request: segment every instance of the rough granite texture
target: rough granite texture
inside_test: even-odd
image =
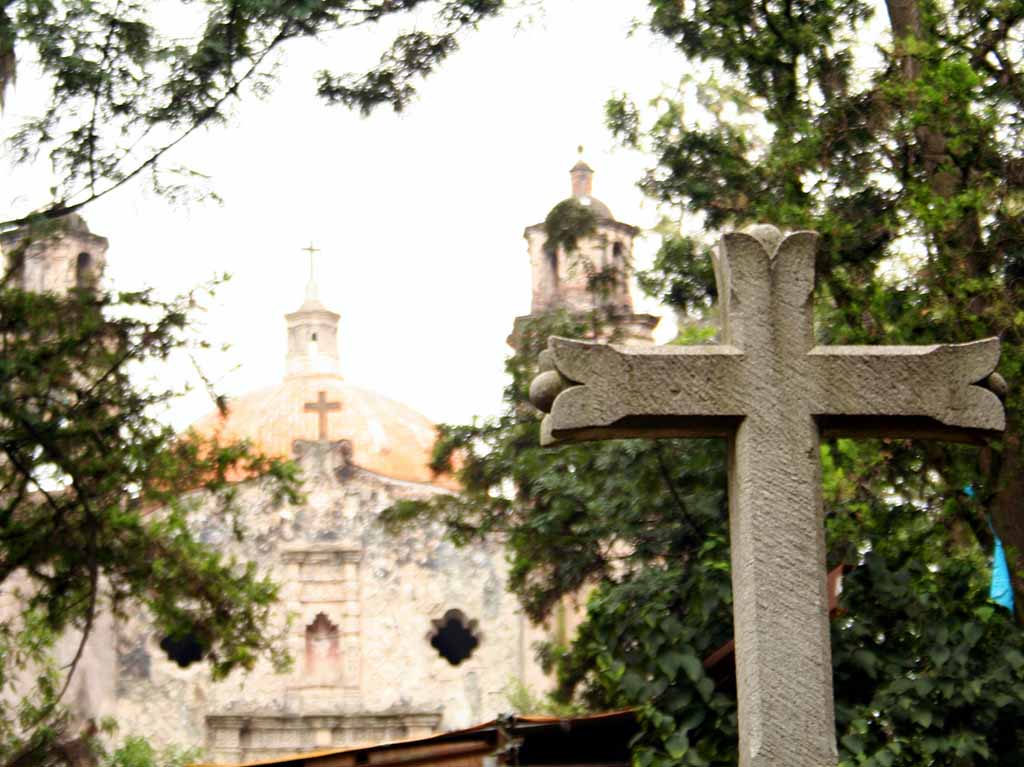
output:
[[[625,348],[552,338],[531,391],[539,408],[550,411],[543,424],[544,443],[628,437],[722,436],[729,440],[729,491],[741,765],[745,767],[821,767],[837,763],[834,722],[818,435],[899,435],[969,441],[1003,430],[1004,412],[998,397],[982,385],[995,368],[1000,350],[996,338],[960,345],[865,347],[814,345],[812,298],[817,235],[800,231],[784,237],[776,228],[762,225],[723,236],[716,266],[723,323],[720,346]]]

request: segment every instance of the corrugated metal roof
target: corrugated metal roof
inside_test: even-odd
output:
[[[233,765],[215,765],[211,763],[198,763],[190,767],[263,767],[267,765],[280,765],[320,760],[329,757],[335,757],[363,752],[464,740],[471,736],[498,730],[505,727],[503,720],[495,719],[471,727],[423,736],[395,740],[382,743],[356,745],[303,752],[285,756],[255,761],[244,762]],[[539,727],[555,725],[571,727],[578,724],[631,716],[636,709],[627,708],[612,711],[574,717],[543,716],[535,715],[514,715],[510,720],[518,732],[524,725]]]

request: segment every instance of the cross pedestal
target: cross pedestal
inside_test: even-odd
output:
[[[775,227],[758,226],[723,236],[716,268],[722,322],[721,345],[629,348],[552,338],[541,358],[541,372],[531,385],[531,400],[548,414],[542,424],[542,443],[626,437],[723,437],[729,441],[729,506],[741,767],[830,767],[837,764],[819,453],[819,436],[903,436],[974,442],[1004,429],[1003,407],[996,395],[982,386],[998,362],[998,339],[955,345],[909,346],[816,346],[813,333],[812,300],[817,235],[810,231],[783,236]]]

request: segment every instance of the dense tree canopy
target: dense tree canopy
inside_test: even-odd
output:
[[[173,391],[138,385],[136,375],[191,344],[189,312],[198,295],[163,302],[146,293],[106,294],[80,288],[66,295],[28,292],[13,287],[14,267],[5,269],[0,287],[0,588],[20,601],[7,604],[0,628],[0,693],[7,702],[0,710],[0,762],[25,766],[60,760],[51,746],[65,720],[61,701],[99,614],[148,614],[157,630],[170,638],[187,637],[197,643],[216,676],[252,666],[262,657],[282,666],[289,662],[282,643],[267,626],[278,588],[248,563],[237,562],[202,543],[190,523],[202,497],[217,497],[226,520],[234,517],[232,478],[240,471],[263,476],[280,503],[298,500],[295,466],[255,454],[244,444],[223,445],[191,435],[181,436],[155,418]],[[54,645],[65,634],[76,638],[77,648],[67,666],[58,666]],[[45,228],[43,236],[52,236],[60,221]],[[16,264],[17,248],[5,255]]]
[[[820,339],[833,343],[893,343],[960,342],[995,335],[1004,341],[1000,371],[1011,384],[1006,438],[996,452],[967,453],[932,446],[920,454],[924,473],[935,467],[948,493],[963,489],[955,483],[969,475],[981,502],[959,509],[958,518],[986,549],[993,543],[988,520],[1015,551],[1015,572],[1024,564],[1024,515],[1018,513],[1022,500],[1020,368],[1022,363],[1021,264],[1024,257],[1022,115],[1024,96],[1019,77],[1024,8],[1020,3],[897,1],[888,3],[888,38],[880,48],[865,39],[872,8],[861,2],[697,3],[683,11],[674,3],[653,3],[652,27],[675,43],[685,55],[715,67],[729,86],[703,88],[704,120],[685,118],[681,103],[672,100],[645,134],[636,110],[623,99],[608,105],[612,126],[626,142],[652,152],[658,161],[642,183],[646,192],[665,203],[700,215],[711,232],[757,220],[820,231],[823,242],[817,273]],[[661,266],[678,273],[688,268],[671,240],[662,253]],[[764,130],[750,130],[741,117],[754,111]],[[1024,598],[1024,582],[1015,577],[1015,590]]]

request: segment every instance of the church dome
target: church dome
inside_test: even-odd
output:
[[[434,474],[429,465],[438,435],[436,425],[412,408],[344,381],[340,374],[337,332],[339,315],[326,308],[320,301],[312,269],[314,247],[310,246],[310,276],[304,301],[297,311],[285,315],[288,344],[284,382],[228,400],[226,416],[216,411],[192,425],[201,436],[216,437],[225,442],[249,440],[256,450],[268,456],[292,459],[294,441],[347,441],[351,446],[351,462],[358,467],[392,479],[431,484],[453,490],[459,487],[450,476]]]
[[[591,210],[598,220],[615,221],[614,217],[609,208],[605,203],[589,195],[583,195],[581,196],[575,196],[567,198],[558,204],[559,205],[570,200],[574,200],[581,205]]]
[[[271,456],[292,458],[294,440],[348,440],[352,446],[352,464],[392,479],[432,484],[451,489],[457,487],[450,477],[434,474],[429,465],[437,433],[436,426],[427,418],[410,407],[346,382],[335,374],[313,374],[290,377],[280,384],[251,392],[229,401],[227,417],[213,413],[196,422],[193,428],[203,436],[216,436],[223,441],[250,440],[256,450]],[[325,433],[319,431],[322,421]]]

